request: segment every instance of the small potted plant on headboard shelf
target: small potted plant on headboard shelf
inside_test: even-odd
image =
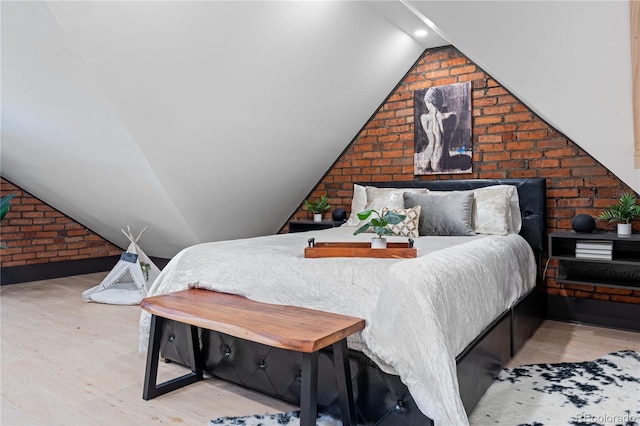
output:
[[[323,195],[317,201],[304,200],[304,207],[307,211],[311,211],[314,215],[314,222],[322,222],[322,214],[330,209],[331,205],[328,202],[327,198]]]
[[[386,227],[389,225],[394,225],[403,221],[407,216],[383,209],[382,214],[375,210],[367,210],[356,214],[360,220],[367,220],[373,213],[378,217],[373,217],[370,221],[363,225],[354,232],[355,235],[365,232],[371,227],[378,236],[371,239],[371,248],[387,248],[387,243],[386,238],[382,237],[385,235],[395,235],[393,231]]]
[[[635,197],[630,193],[625,193],[620,198],[617,204],[611,206],[599,215],[598,219],[602,221],[606,221],[610,223],[617,223],[617,231],[619,235],[630,235],[632,231],[631,221],[640,216],[640,205],[638,205]]]

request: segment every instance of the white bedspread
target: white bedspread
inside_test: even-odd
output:
[[[239,294],[261,302],[301,306],[364,318],[367,326],[356,339],[350,340],[350,346],[362,350],[386,372],[400,375],[423,413],[434,420],[436,425],[466,425],[468,421],[458,391],[455,358],[482,330],[535,285],[535,261],[531,249],[523,238],[517,235],[474,237],[421,237],[416,239],[417,259],[334,258],[306,259],[302,254],[310,236],[319,241],[365,241],[372,234],[353,236],[354,227],[343,227],[326,230],[202,244],[185,249],[173,258],[148,291],[149,296],[195,287]],[[150,316],[143,311],[140,322],[140,350],[147,350]],[[390,238],[401,242],[407,238]]]

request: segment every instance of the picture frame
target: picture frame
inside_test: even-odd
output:
[[[447,85],[431,87],[414,91],[414,174],[419,175],[472,173],[472,156],[471,83],[465,82]]]

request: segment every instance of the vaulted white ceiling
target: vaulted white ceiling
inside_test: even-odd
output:
[[[593,71],[566,63],[577,58],[588,66],[596,62],[591,48],[579,45],[580,22],[555,50],[551,39],[572,26],[565,19],[576,6],[558,8],[559,17],[543,23],[547,36],[523,34],[542,25],[526,19],[546,17],[531,4],[501,2],[279,2],[166,1],[22,2],[3,1],[0,5],[2,30],[1,97],[2,116],[1,175],[118,245],[126,248],[127,242],[119,230],[129,224],[134,230],[149,226],[141,242],[147,254],[169,258],[182,248],[200,242],[267,234],[277,231],[426,48],[452,43],[499,80],[548,121],[588,150],[590,140],[608,135],[615,147],[629,145],[629,159],[632,151],[631,90],[627,10],[625,45],[617,46],[624,30],[616,30],[593,47],[610,62],[596,68],[598,88],[580,86],[593,77]],[[635,189],[640,190],[640,177],[632,166],[613,167],[609,154],[602,162]],[[624,15],[623,8],[588,8],[587,18],[597,14],[610,26]],[[617,114],[591,111],[585,100],[615,99]],[[432,27],[428,38],[414,38],[413,31],[428,24]],[[544,56],[528,55],[538,39],[543,39]],[[501,26],[497,19],[506,13],[510,24]],[[613,40],[616,48],[603,49]],[[544,83],[556,78],[553,88]],[[528,9],[519,14],[517,4]],[[627,59],[627,70],[619,69]]]
[[[445,38],[510,91],[547,122],[579,145],[634,190],[640,193],[640,170],[634,169],[633,158],[634,146],[629,2],[625,0],[576,1],[557,0],[553,1],[412,1],[406,3]]]

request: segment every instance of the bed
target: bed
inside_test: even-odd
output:
[[[349,340],[351,367],[359,421],[365,424],[387,425],[463,424],[497,372],[534,332],[544,314],[536,285],[540,275],[545,219],[545,181],[541,179],[504,179],[500,180],[446,180],[355,184],[352,210],[391,205],[417,216],[429,235],[417,237],[412,226],[404,227],[398,241],[412,237],[419,256],[414,259],[382,259],[354,258],[305,259],[302,254],[310,237],[318,241],[366,241],[372,234],[352,235],[359,224],[353,215],[344,226],[326,230],[202,244],[187,248],[174,257],[149,289],[149,296],[194,287],[239,294],[262,302],[296,305],[365,318],[367,327]],[[201,351],[209,374],[291,402],[299,402],[300,354],[266,347],[212,332],[200,331]],[[164,328],[162,354],[167,361],[185,364],[187,349],[187,331],[181,324],[170,323]],[[321,382],[317,401],[326,411],[338,413],[335,385],[328,372],[333,370],[331,353],[321,354],[319,366]],[[143,313],[140,322],[141,349],[145,349],[149,318]],[[494,202],[497,189],[511,188],[507,201]],[[474,211],[484,196],[483,206],[503,209]],[[482,221],[488,216],[501,217],[497,223]],[[436,218],[420,216],[420,207]],[[470,193],[474,210],[468,213]],[[444,225],[437,220],[447,218]]]

